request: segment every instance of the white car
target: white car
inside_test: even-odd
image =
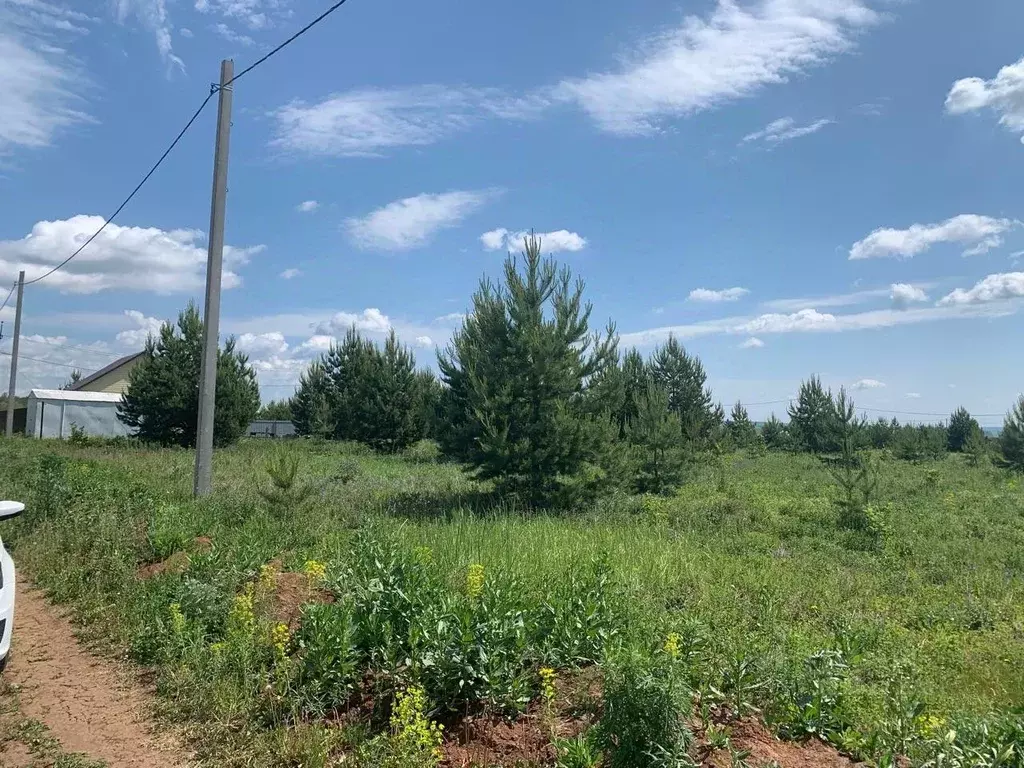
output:
[[[0,539],[0,672],[5,667],[9,656],[13,627],[15,600],[15,571],[13,561]],[[0,520],[12,518],[20,514],[24,509],[24,504],[13,501],[0,501]]]

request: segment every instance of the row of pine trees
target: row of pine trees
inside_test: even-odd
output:
[[[758,429],[738,402],[727,416],[713,398],[702,363],[672,336],[646,359],[636,348],[620,353],[614,324],[595,332],[582,281],[550,259],[541,258],[541,241],[530,236],[521,259],[509,255],[500,284],[484,279],[472,299],[472,310],[438,359],[440,380],[427,370],[417,370],[413,353],[391,332],[383,344],[375,344],[352,329],[305,371],[291,401],[271,403],[259,410],[264,418],[290,418],[301,435],[357,441],[384,453],[400,452],[425,437],[435,439],[446,457],[464,463],[478,478],[493,482],[495,489],[537,507],[573,505],[617,488],[644,493],[664,493],[682,484],[687,468],[704,456],[736,448],[792,450],[823,454],[884,447],[901,459],[922,460],[959,450],[976,459],[990,447],[975,419],[961,407],[944,426],[900,425],[897,421],[856,419],[845,390],[834,396],[814,375],[803,383],[784,423],[774,415]],[[141,438],[169,444],[194,445],[202,323],[193,305],[180,314],[176,328],[169,323],[147,342],[145,359],[133,369],[119,415]],[[230,339],[219,357],[215,438],[221,446],[241,437],[260,405],[255,372]],[[1024,397],[1007,418],[999,443],[1005,462],[1024,471]]]

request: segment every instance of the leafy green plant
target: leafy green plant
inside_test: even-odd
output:
[[[685,722],[689,700],[689,692],[676,677],[670,658],[645,656],[636,651],[623,651],[610,660],[606,669],[604,693],[604,714],[598,726],[601,743],[609,768],[635,768],[639,766],[655,766],[659,768],[671,768],[692,764],[687,751],[693,737]]]
[[[589,729],[573,738],[561,739],[556,738],[553,742],[557,753],[556,768],[599,768],[602,760],[602,753],[599,747],[596,729]]]
[[[266,471],[270,481],[269,487],[257,489],[259,494],[267,503],[272,512],[280,514],[292,513],[307,501],[315,492],[315,487],[310,482],[296,482],[301,460],[297,455],[280,450],[275,457],[267,464]]]
[[[297,663],[294,686],[299,705],[304,712],[318,716],[322,716],[346,704],[354,691],[358,676],[359,657],[351,611],[345,604],[336,602],[331,604],[312,604],[304,607],[300,627],[294,638],[297,655]]]
[[[390,732],[367,743],[358,752],[356,758],[358,764],[367,768],[433,768],[438,765],[443,755],[441,748],[443,727],[427,718],[427,699],[423,688],[412,686],[397,694],[393,711],[390,720]]]

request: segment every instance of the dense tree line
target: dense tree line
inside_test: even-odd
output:
[[[851,457],[867,449],[885,450],[901,460],[924,461],[955,451],[977,464],[994,446],[968,411],[959,407],[944,425],[901,424],[895,419],[858,417],[845,391],[835,395],[814,375],[802,383],[783,423],[774,413],[758,428],[738,401],[727,415],[713,397],[702,362],[671,335],[646,358],[635,348],[621,353],[614,324],[595,331],[582,281],[541,254],[541,240],[530,235],[521,258],[508,255],[500,282],[484,279],[473,296],[471,311],[438,358],[439,377],[417,367],[412,353],[393,332],[379,345],[352,329],[305,370],[290,401],[272,401],[260,408],[255,373],[230,338],[219,354],[215,435],[221,446],[239,437],[258,410],[261,418],[293,420],[299,435],[361,442],[381,452],[399,452],[426,436],[436,440],[444,456],[464,464],[475,476],[535,507],[567,506],[617,488],[643,493],[665,493],[679,486],[700,456],[733,449],[798,451],[840,458],[841,466],[858,465]],[[118,416],[143,438],[169,444],[194,445],[202,323],[193,305],[180,314],[176,328],[169,323],[147,342],[145,359],[134,369]],[[1007,416],[998,444],[1004,463],[1024,471],[1024,396]]]

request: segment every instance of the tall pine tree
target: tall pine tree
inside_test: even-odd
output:
[[[197,426],[200,366],[202,350],[203,324],[195,305],[191,303],[178,315],[177,326],[165,321],[158,335],[147,338],[144,356],[131,370],[127,388],[117,409],[117,417],[142,439],[168,445],[195,446]],[[259,409],[260,399],[256,375],[246,355],[236,351],[233,336],[218,350],[216,380],[214,423],[214,445],[228,445],[243,435]]]
[[[789,431],[796,445],[802,450],[814,453],[833,451],[839,447],[837,420],[834,400],[831,391],[825,390],[818,376],[812,376],[809,380],[801,383],[796,404],[791,404],[788,410],[790,418]]]
[[[584,397],[587,384],[613,360],[617,339],[611,326],[603,337],[589,333],[591,306],[583,301],[583,283],[550,259],[542,259],[540,239],[532,235],[526,239],[522,265],[511,254],[504,264],[504,283],[497,287],[485,279],[473,297],[473,310],[438,359],[443,382],[448,385],[444,413],[452,423],[442,443],[448,452],[466,462],[481,479],[493,479],[500,490],[520,495],[530,505],[540,507],[573,502],[570,497],[598,483],[601,473],[597,465],[601,448],[598,421],[585,414]]]
[[[670,335],[665,345],[656,349],[651,362],[651,369],[654,381],[667,392],[669,408],[679,417],[682,435],[691,442],[702,443],[711,440],[722,421],[722,410],[713,404],[711,390],[705,387],[706,375],[699,357],[689,354],[674,336]]]
[[[951,414],[947,430],[947,450],[954,452],[961,452],[970,439],[973,433],[981,433],[981,429],[978,423],[964,407],[960,407]]]
[[[1008,466],[1018,471],[1024,471],[1024,395],[1022,395],[1005,418],[999,442],[1003,457]]]
[[[758,436],[756,428],[749,418],[747,411],[741,402],[737,401],[731,411],[729,419],[726,423],[728,437],[733,445],[740,448],[751,447],[757,440]]]
[[[324,438],[331,436],[334,430],[331,412],[331,383],[322,360],[315,360],[306,371],[301,374],[298,389],[292,399],[293,422],[299,435]]]

